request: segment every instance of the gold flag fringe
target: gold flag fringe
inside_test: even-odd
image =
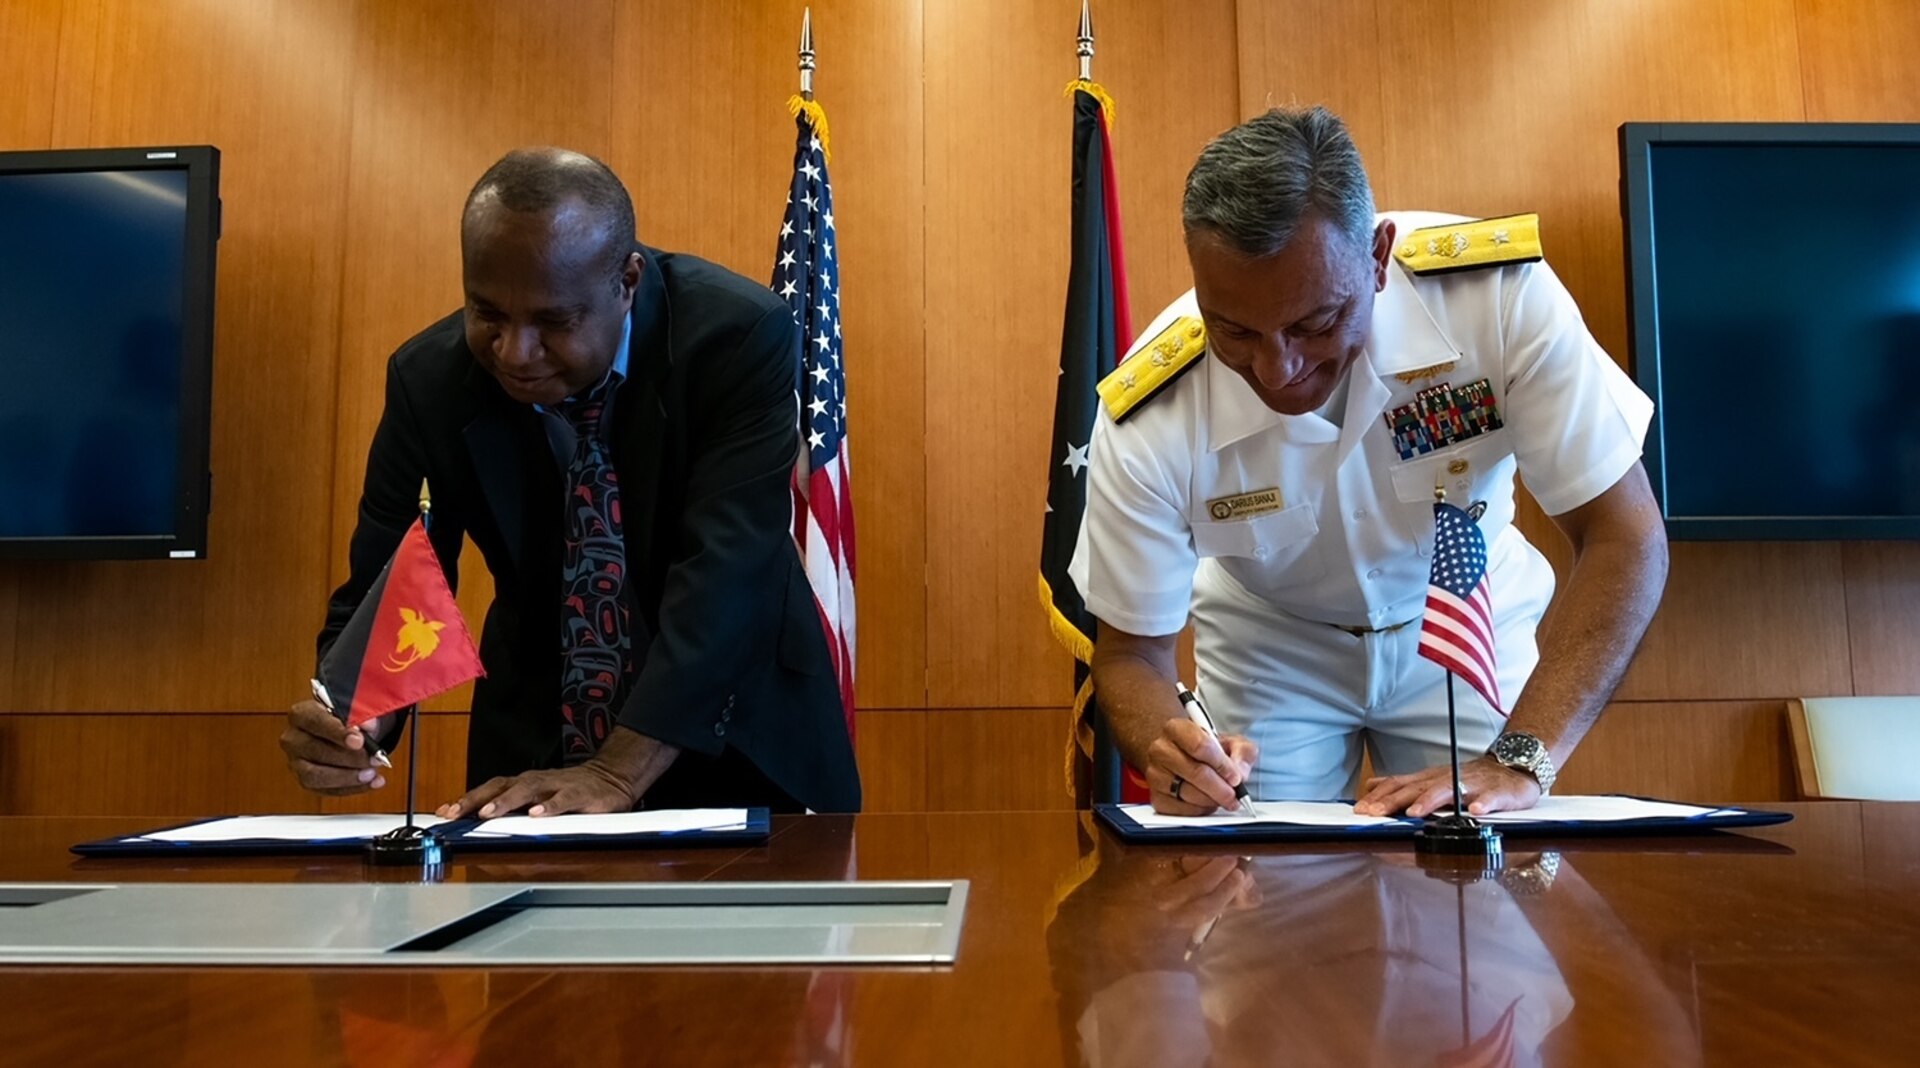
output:
[[[796,94],[788,99],[787,106],[790,115],[797,118],[804,112],[810,126],[821,143],[824,158],[831,161],[829,130],[827,118],[823,108],[817,101],[807,100]]]
[[[1064,95],[1070,98],[1076,91],[1083,91],[1094,97],[1100,104],[1105,115],[1110,131],[1116,124],[1116,106],[1114,100],[1100,84],[1091,80],[1077,79],[1066,87]]]

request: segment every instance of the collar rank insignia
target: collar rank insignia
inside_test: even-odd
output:
[[[1118,423],[1165,389],[1206,352],[1206,341],[1203,323],[1198,317],[1183,316],[1176,319],[1157,335],[1124,361],[1098,384],[1097,390],[1111,418]]]
[[[1401,237],[1395,249],[1395,258],[1412,274],[1426,275],[1536,261],[1543,257],[1537,214],[1523,214],[1416,229]]]

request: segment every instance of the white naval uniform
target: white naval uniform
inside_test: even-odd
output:
[[[1515,470],[1548,514],[1557,515],[1592,501],[1638,462],[1653,404],[1594,341],[1565,287],[1540,261],[1418,277],[1394,262],[1375,301],[1370,342],[1352,366],[1339,425],[1315,413],[1287,416],[1271,411],[1233,370],[1207,357],[1118,424],[1103,406],[1092,436],[1086,512],[1070,573],[1102,623],[1145,637],[1175,634],[1193,614],[1201,696],[1223,729],[1250,737],[1261,751],[1249,788],[1259,799],[1355,797],[1363,731],[1377,773],[1406,774],[1448,759],[1444,672],[1416,653],[1432,550],[1434,487],[1442,484],[1454,504],[1483,501],[1501,695],[1510,711],[1538,657],[1533,633],[1555,587],[1548,561],[1513,527]],[[1403,461],[1383,416],[1432,385],[1462,386],[1485,377],[1490,382],[1504,426]],[[1505,723],[1471,687],[1456,682],[1462,752],[1485,751]],[[1213,519],[1210,501],[1277,489],[1282,508],[1247,517]],[[1133,346],[1139,349],[1178,317],[1199,315],[1191,290],[1163,312]],[[1395,212],[1398,233],[1462,220],[1454,215]],[[1406,383],[1394,375],[1452,363],[1435,377]],[[1338,626],[1376,628],[1357,636]]]

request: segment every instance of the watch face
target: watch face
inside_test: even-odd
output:
[[[1495,756],[1503,762],[1509,761],[1526,762],[1531,760],[1537,748],[1537,743],[1529,737],[1522,735],[1504,735],[1496,741]]]

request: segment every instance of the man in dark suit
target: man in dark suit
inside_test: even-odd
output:
[[[510,152],[479,180],[466,202],[461,231],[466,306],[406,342],[388,361],[386,406],[370,450],[347,582],[333,594],[319,645],[324,656],[415,517],[422,478],[433,488],[433,546],[453,578],[464,535],[477,545],[496,584],[479,645],[487,676],[475,686],[468,749],[468,793],[438,810],[442,817],[620,811],[637,806],[762,805],[785,810],[858,810],[860,786],[821,623],[791,535],[790,475],[798,452],[797,334],[789,309],[764,287],[695,257],[637,246],[631,199],[606,166],[580,154],[545,148]],[[311,700],[293,707],[281,745],[304,787],[326,794],[352,794],[385,784],[371,753],[399,730],[396,721],[350,730]]]

